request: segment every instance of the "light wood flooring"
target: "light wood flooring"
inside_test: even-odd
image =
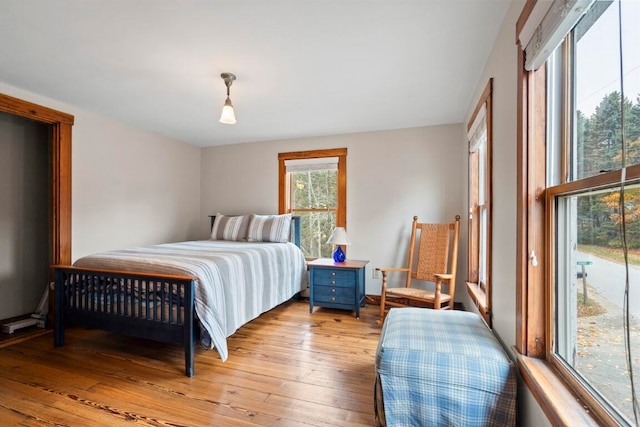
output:
[[[195,360],[195,377],[184,377],[184,356],[180,347],[141,340],[94,330],[68,328],[64,348],[54,348],[52,332],[0,349],[0,426],[276,426],[375,426],[373,406],[374,360],[380,329],[375,323],[379,307],[370,305],[361,310],[361,319],[356,319],[353,312],[318,308],[310,315],[307,300],[287,302],[242,327],[228,339],[229,359],[223,363],[215,351],[203,350],[198,344]]]

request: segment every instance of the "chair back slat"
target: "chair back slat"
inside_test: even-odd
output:
[[[449,224],[434,224],[420,223],[420,235],[418,251],[418,257],[415,276],[417,280],[435,281],[435,274],[442,274],[448,272],[449,250],[451,231]]]

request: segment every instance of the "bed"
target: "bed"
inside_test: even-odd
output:
[[[296,295],[306,286],[306,261],[299,247],[299,219],[290,215],[258,215],[228,216],[218,214],[212,222],[211,240],[171,243],[99,253],[80,258],[71,266],[55,266],[54,343],[57,348],[64,345],[65,327],[73,325],[100,329],[142,338],[183,345],[185,356],[185,374],[190,377],[194,375],[194,347],[198,337],[205,348],[216,349],[224,362],[228,356],[226,338],[246,323]],[[293,243],[289,241],[289,236],[294,236]]]

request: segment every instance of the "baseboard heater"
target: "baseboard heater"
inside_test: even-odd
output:
[[[4,324],[1,329],[5,333],[11,334],[18,330],[35,325],[41,328],[46,328],[46,320],[48,312],[48,301],[49,289],[55,284],[51,283],[45,287],[45,289],[43,293],[36,312],[28,318],[23,319]]]
[[[3,325],[2,330],[5,333],[11,334],[20,329],[36,325],[41,328],[43,328],[47,325],[44,319],[41,319],[32,317],[8,323]]]

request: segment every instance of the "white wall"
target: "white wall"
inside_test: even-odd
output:
[[[200,208],[200,148],[163,137],[94,115],[84,113],[77,115],[73,133],[73,258],[94,252],[133,246],[196,239],[198,235]]]
[[[209,228],[208,215],[218,212],[231,214],[246,213],[278,213],[278,152],[347,147],[347,229],[352,244],[347,251],[348,259],[368,259],[366,290],[367,294],[380,294],[380,279],[372,279],[371,269],[375,267],[403,266],[406,261],[405,253],[408,242],[412,217],[417,214],[422,221],[451,222],[457,214],[463,216],[462,193],[466,185],[460,164],[447,160],[462,158],[463,150],[459,142],[463,131],[461,124],[299,139],[210,147],[202,150],[202,192],[201,234],[206,237]]]
[[[192,145],[177,141],[118,122],[73,106],[25,91],[0,82],[0,93],[18,98],[74,115],[72,150],[72,259],[98,251],[163,242],[194,239],[198,236],[200,209],[200,148]]]
[[[468,121],[489,78],[493,77],[493,215],[492,289],[493,321],[494,332],[498,335],[509,350],[513,352],[516,336],[516,266],[517,172],[516,164],[517,146],[517,48],[515,42],[515,34],[516,22],[524,5],[524,0],[514,0],[506,16],[469,108],[465,122]],[[523,385],[520,389],[519,404],[519,419],[522,426],[539,426],[550,425],[531,393]],[[469,309],[474,310],[472,302],[466,297],[465,306]],[[465,138],[461,144],[466,148],[467,142]],[[461,161],[467,162],[466,152]],[[465,192],[464,205],[468,205]]]
[[[515,43],[515,23],[524,2],[518,1],[514,2],[508,12],[481,79],[478,83],[474,97],[469,107],[465,122],[468,121],[489,79],[493,76],[493,207],[493,236],[492,271],[493,293],[492,300],[494,315],[494,329],[505,343],[515,344],[515,283],[516,251],[516,199],[517,193],[516,180],[517,176],[516,161],[517,139],[516,135],[517,75],[517,47]],[[467,147],[466,136],[463,145]],[[464,205],[468,206],[466,195]],[[466,164],[466,152],[463,158]]]

